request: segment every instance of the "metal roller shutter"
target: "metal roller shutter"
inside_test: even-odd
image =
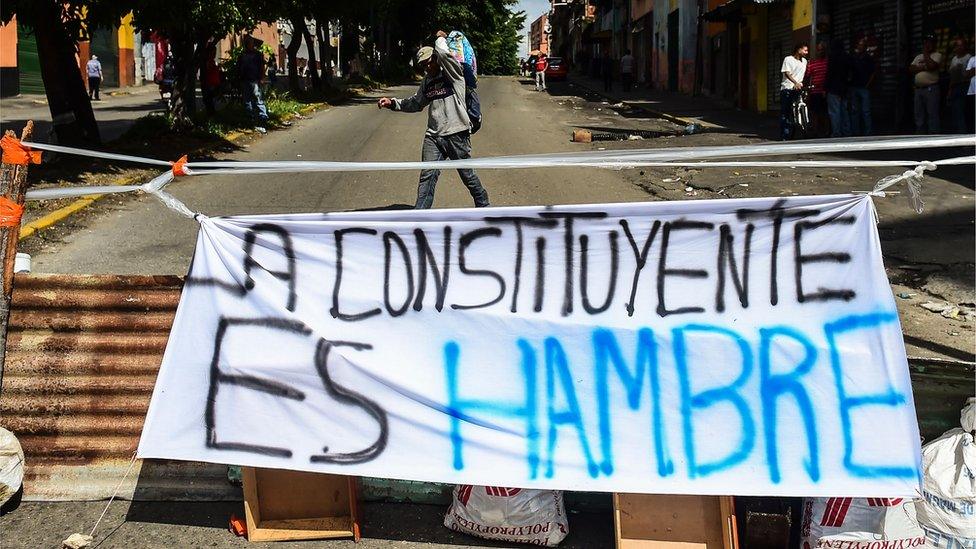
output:
[[[119,62],[118,59],[118,33],[116,28],[110,29],[96,29],[92,34],[90,42],[90,50],[91,54],[97,55],[101,64],[103,76],[101,84],[102,88],[119,86],[118,71]]]
[[[19,75],[19,94],[45,94],[36,44],[36,40],[33,30],[18,23],[17,60]]]
[[[767,68],[767,109],[773,111],[780,110],[779,97],[782,78],[781,71],[783,59],[791,53],[793,43],[792,34],[792,2],[774,5],[769,7],[768,17]]]
[[[875,133],[893,130],[895,121],[893,116],[899,93],[899,84],[906,68],[898,65],[897,11],[899,3],[885,0],[857,1],[845,0],[834,2],[831,11],[832,32],[827,36],[821,38],[842,40],[846,51],[852,51],[854,43],[862,37],[868,37],[868,51],[872,53],[877,64],[877,71],[870,91]]]

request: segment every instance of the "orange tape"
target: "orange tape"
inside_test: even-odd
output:
[[[184,168],[186,163],[188,162],[187,155],[184,155],[177,160],[177,161],[173,163],[172,170],[173,175],[178,177],[187,175]]]
[[[19,139],[10,135],[4,135],[0,140],[0,149],[2,149],[2,162],[10,164],[25,165],[29,163],[41,164],[41,151],[33,151],[28,147],[22,144]]]
[[[23,206],[18,204],[7,197],[0,196],[0,228],[19,227],[24,208]]]

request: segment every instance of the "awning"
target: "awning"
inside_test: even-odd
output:
[[[739,21],[744,19],[743,7],[759,5],[768,5],[778,3],[784,3],[792,0],[729,0],[729,1],[702,15],[701,18],[706,21],[717,22]]]

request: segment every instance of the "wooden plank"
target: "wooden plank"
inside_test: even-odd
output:
[[[618,549],[735,549],[734,526],[730,518],[732,507],[728,498],[709,496],[689,496],[630,494],[613,494],[616,544]]]
[[[355,478],[345,476],[260,468],[242,467],[242,473],[245,501],[245,516],[247,523],[249,541],[276,541],[322,539],[350,537],[358,538],[357,494]]]

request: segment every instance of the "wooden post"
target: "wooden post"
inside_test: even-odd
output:
[[[17,246],[19,240],[20,224],[12,227],[0,227],[0,260],[2,260],[3,269],[0,275],[0,286],[2,286],[2,298],[0,298],[0,391],[2,391],[2,385],[6,351],[7,334],[13,285],[14,266]],[[20,165],[4,163],[0,167],[0,194],[22,206],[25,200],[26,182],[29,164]],[[33,121],[28,121],[22,132],[21,141],[28,141],[31,137],[33,129]],[[15,136],[14,132],[8,130],[7,135]]]

